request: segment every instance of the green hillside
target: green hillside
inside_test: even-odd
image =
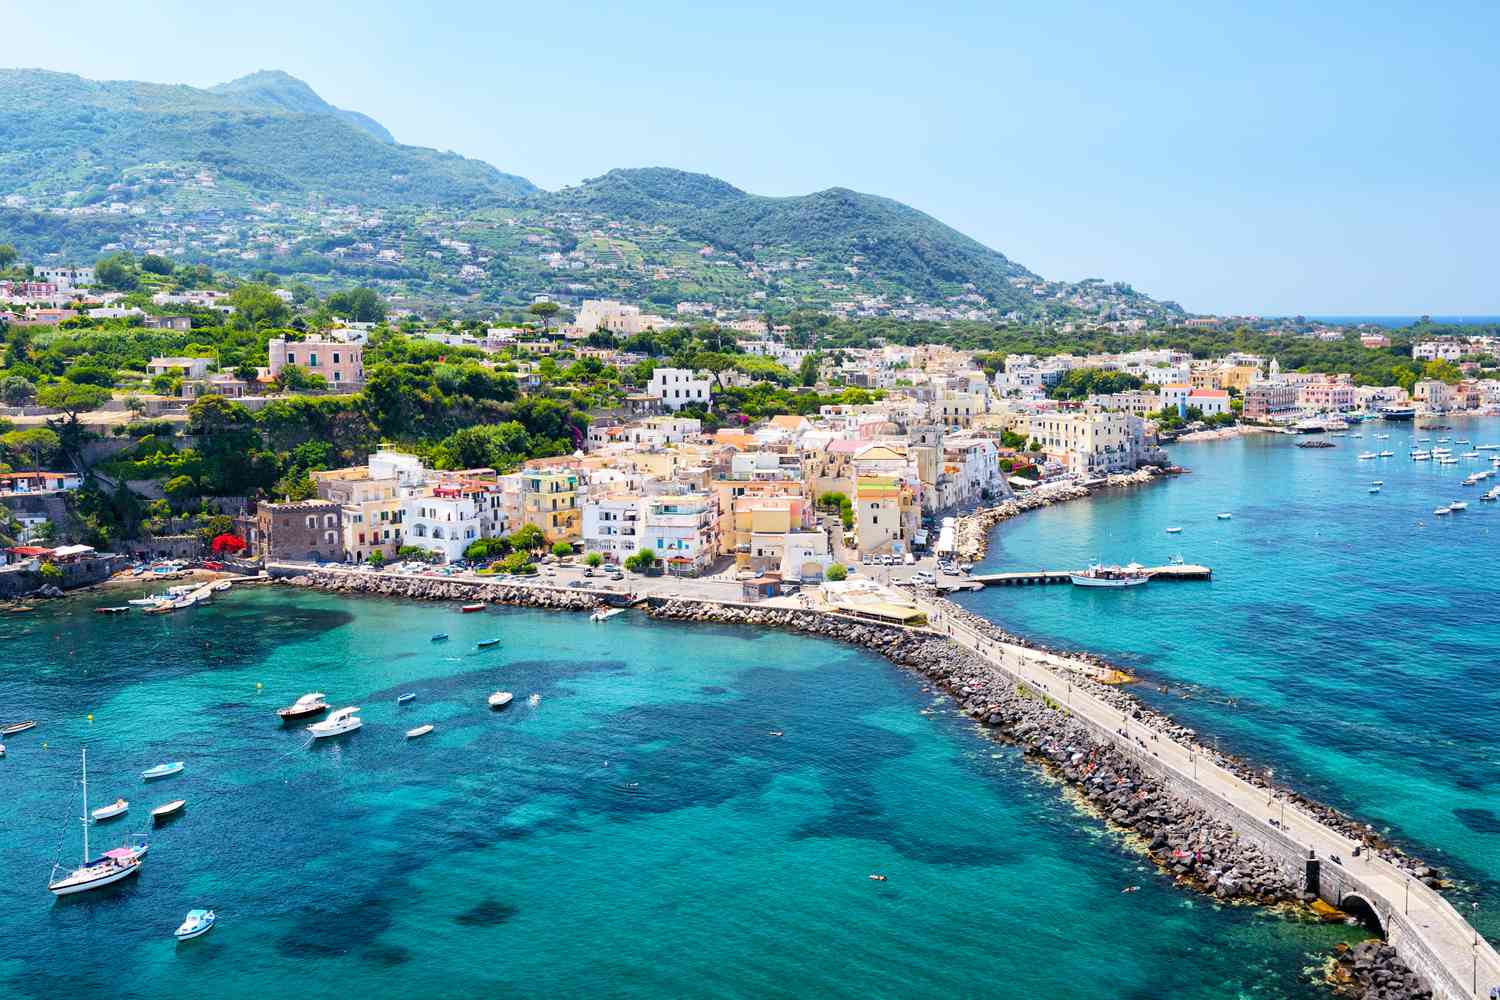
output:
[[[395,144],[377,123],[330,107],[298,81],[280,74],[260,74],[225,86],[225,92],[134,82],[95,82],[71,75],[35,70],[0,70],[0,195],[19,194],[33,201],[85,205],[103,202],[176,203],[185,208],[239,206],[249,201],[305,202],[313,195],[339,203],[377,207],[459,207],[507,200],[536,190],[528,181],[455,154]]]
[[[970,284],[997,304],[1019,298],[1009,283],[1010,278],[1035,278],[1026,268],[919,211],[892,200],[838,188],[801,196],[778,198],[752,195],[710,176],[663,168],[617,170],[554,194],[536,196],[533,202],[560,211],[581,211],[671,227],[682,237],[748,258],[765,259],[780,252],[868,272],[877,281],[892,282],[924,297],[953,293]]]

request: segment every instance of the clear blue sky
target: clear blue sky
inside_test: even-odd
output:
[[[268,67],[306,79],[329,102],[375,116],[403,142],[456,150],[553,189],[622,166],[664,165],[714,174],[752,192],[779,195],[843,186],[896,198],[928,212],[1051,279],[1115,278],[1199,312],[1500,314],[1495,245],[1500,239],[1500,131],[1494,127],[1500,17],[1495,4],[1261,3],[1207,13],[1190,4],[960,4],[763,2],[738,6],[553,2],[503,5],[457,0],[442,4],[202,3],[164,0],[124,17],[117,3],[10,4],[4,62],[106,77],[208,85]]]

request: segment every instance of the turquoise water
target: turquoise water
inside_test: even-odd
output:
[[[1266,436],[1172,446],[1172,458],[1193,472],[1180,478],[1039,511],[1000,526],[984,564],[985,569],[1081,566],[1094,558],[1160,564],[1176,554],[1214,568],[1212,583],[1153,584],[1121,593],[1069,588],[999,588],[962,596],[964,605],[1042,641],[1091,649],[1135,666],[1146,679],[1175,689],[1166,696],[1142,683],[1136,692],[1236,750],[1273,768],[1275,775],[1390,832],[1470,883],[1464,908],[1479,904],[1476,921],[1492,939],[1500,935],[1500,823],[1495,796],[1500,769],[1497,651],[1500,647],[1500,508],[1477,500],[1482,488],[1459,485],[1467,470],[1490,467],[1488,457],[1445,467],[1406,458],[1413,436],[1468,438],[1477,444],[1500,442],[1500,419],[1450,419],[1452,432],[1426,432],[1376,421],[1328,451],[1297,449],[1290,437]],[[1459,497],[1471,502],[1467,512],[1436,519],[1433,508]],[[1359,462],[1359,451],[1396,451],[1396,458]],[[1380,495],[1366,493],[1373,479],[1385,481]]]
[[[1292,923],[1249,909],[1221,909],[1173,887],[1068,802],[1012,749],[986,740],[911,676],[860,649],[772,632],[655,623],[633,613],[595,627],[582,618],[508,609],[461,616],[450,606],[334,597],[279,588],[223,594],[214,606],[167,617],[102,617],[87,610],[121,595],[83,597],[1,620],[0,701],[8,717],[41,719],[0,764],[0,975],[9,996],[364,996],[749,997],[1322,997],[1303,969],[1349,929]],[[140,826],[150,806],[185,796],[187,813],[157,833],[142,873],[115,889],[54,902],[44,887],[54,857],[78,857],[78,747],[88,744],[92,802],[131,798],[130,817],[95,829],[95,849]],[[307,749],[300,731],[281,729],[272,711],[310,689],[364,708],[361,732]],[[177,946],[170,933],[190,907],[216,907],[221,924],[206,937]],[[183,775],[143,786],[140,770],[174,758],[187,761]],[[489,713],[483,698],[500,686],[518,695],[508,712]],[[400,734],[430,720],[438,731],[409,745]],[[495,634],[504,644],[479,653],[473,643]],[[393,700],[409,689],[419,698],[402,709]]]

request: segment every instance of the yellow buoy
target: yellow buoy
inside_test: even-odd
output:
[[[87,721],[92,722],[94,718],[91,712],[87,716]]]

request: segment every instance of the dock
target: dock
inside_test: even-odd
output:
[[[987,586],[1001,586],[1069,584],[1072,576],[1083,570],[1036,570],[986,574],[974,574],[956,582],[940,584],[939,590],[977,589]],[[1144,568],[1144,572],[1151,580],[1178,581],[1203,581],[1212,579],[1212,568],[1203,565],[1174,563],[1170,565]]]

